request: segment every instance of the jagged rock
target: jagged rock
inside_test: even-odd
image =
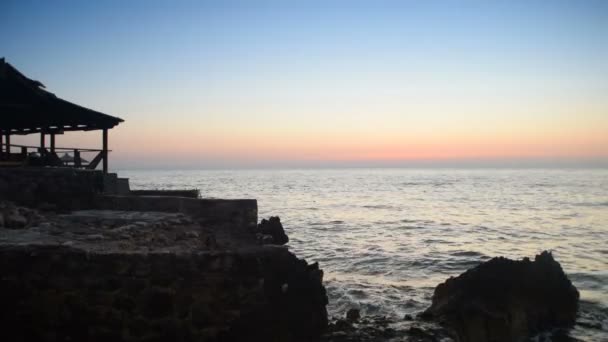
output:
[[[273,235],[257,233],[256,236],[257,241],[262,244],[274,244],[274,238],[271,236]]]
[[[10,228],[14,229],[23,228],[27,225],[27,219],[16,210],[12,210],[4,214],[4,224],[6,228]]]
[[[556,327],[568,327],[574,324],[579,300],[579,294],[550,252],[545,251],[535,257],[533,262],[526,258],[520,261],[516,261],[500,257],[493,259],[465,272],[456,278],[451,278],[436,287],[430,307],[423,313],[422,318],[436,320],[449,327],[459,336],[460,341],[469,342],[493,341],[502,342],[521,340],[536,333]]]
[[[389,341],[430,342],[453,342],[456,340],[445,329],[432,322],[408,322],[398,321],[393,318],[382,316],[372,316],[363,316],[357,323],[342,319],[338,319],[329,325],[327,331],[322,337],[320,341],[325,342],[366,342]]]
[[[41,217],[37,211],[28,208],[15,206],[12,202],[2,201],[0,204],[0,227],[3,227],[13,229],[17,229],[24,228],[32,223],[40,221]]]
[[[42,202],[37,206],[38,210],[49,212],[52,211],[56,211],[58,210],[57,205],[50,203],[46,202]]]
[[[351,322],[355,322],[359,320],[361,316],[360,317],[360,312],[358,309],[352,308],[353,309],[349,309],[346,314],[346,319]]]
[[[238,318],[232,323],[231,328],[225,337],[225,341],[260,341],[269,340],[264,327],[271,327],[275,331],[287,331],[290,337],[285,336],[276,340],[287,341],[317,341],[323,332],[327,329],[328,321],[326,306],[328,302],[326,291],[322,283],[323,272],[319,267],[318,263],[309,264],[304,260],[299,259],[284,248],[266,247],[270,253],[257,255],[263,279],[260,283],[261,288],[268,303],[267,307],[253,311],[249,310],[243,310]]]
[[[289,240],[288,236],[286,235],[282,225],[278,216],[273,216],[267,220],[263,218],[257,228],[257,233],[259,234],[272,236],[273,243],[281,245],[286,244]]]

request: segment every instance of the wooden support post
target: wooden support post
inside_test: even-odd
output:
[[[103,173],[107,173],[108,171],[108,131],[107,129],[103,129],[102,138],[102,142],[103,148],[102,146],[103,160]]]
[[[54,154],[55,152],[55,135],[56,134],[52,133],[50,135],[50,146],[51,154]]]
[[[3,143],[2,130],[0,130],[0,160],[3,156],[4,149],[3,147]]]
[[[41,132],[40,135],[40,155],[42,156],[44,154],[45,148],[45,136],[44,132]]]
[[[6,145],[6,149],[7,157],[11,158],[10,157],[11,148],[10,133],[7,132],[6,135],[6,140],[5,138]]]
[[[73,160],[74,166],[77,168],[81,167],[81,164],[80,151],[76,149],[74,151]]]

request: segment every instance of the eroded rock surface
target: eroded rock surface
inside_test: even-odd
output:
[[[470,342],[494,341],[498,342],[517,341],[543,331],[558,327],[569,327],[575,323],[579,298],[579,294],[550,252],[544,251],[532,261],[527,258],[520,261],[516,261],[500,257],[492,259],[468,271],[437,286],[434,293],[431,306],[424,312],[423,317],[441,322],[455,331],[461,341]]]
[[[34,212],[30,215],[10,203],[3,207],[17,208],[16,212],[31,218],[19,229],[0,228],[0,321],[3,327],[0,335],[18,341],[316,341],[327,326],[327,297],[322,283],[323,273],[318,266],[299,259],[282,246],[260,246],[250,240],[231,239],[222,225],[208,225],[181,213],[100,210],[77,211],[63,214]]]
[[[3,201],[0,204],[0,228],[17,229],[21,229],[33,224],[38,223],[42,218],[38,211],[31,209],[25,207],[17,206],[11,202]]]

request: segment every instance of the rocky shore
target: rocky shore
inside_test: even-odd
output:
[[[40,211],[4,201],[0,203],[0,288],[2,335],[12,341],[386,341],[461,341],[466,342],[526,340],[543,331],[567,341],[567,330],[576,320],[579,295],[549,251],[521,261],[495,258],[437,286],[430,307],[415,317],[407,316],[400,320],[378,316],[366,316],[354,309],[337,318],[327,320],[327,297],[323,283],[323,272],[318,265],[299,259],[282,246],[289,241],[278,216],[265,219],[245,233],[233,234],[223,226],[180,212],[101,210],[79,210],[66,212]]]
[[[501,257],[494,258],[471,269],[457,277],[450,278],[435,288],[431,306],[416,316],[407,315],[401,320],[375,316],[362,317],[358,310],[351,309],[341,318],[334,319],[324,337],[324,341],[417,341],[421,342],[444,341],[474,342],[551,341],[578,341],[568,336],[568,329],[573,326],[577,318],[579,302],[579,294],[550,252],[544,251],[533,259],[512,260]]]

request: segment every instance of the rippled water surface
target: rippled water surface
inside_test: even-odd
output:
[[[199,188],[203,197],[232,198],[257,198],[260,218],[279,215],[291,240],[289,244],[293,251],[310,262],[318,261],[326,273],[325,279],[330,299],[330,314],[341,315],[350,307],[359,307],[366,313],[402,316],[407,313],[419,312],[429,305],[434,286],[494,256],[505,256],[513,258],[531,257],[543,250],[551,250],[581,293],[582,305],[579,322],[571,334],[584,340],[608,341],[608,170],[495,170],[347,169],[322,170],[256,170],[120,171],[121,175],[130,178],[132,188],[148,189]]]

